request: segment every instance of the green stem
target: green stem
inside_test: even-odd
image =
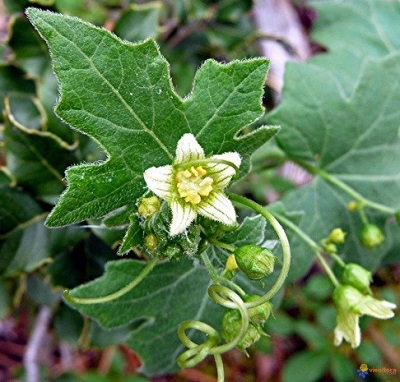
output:
[[[235,247],[229,244],[221,242],[215,239],[211,238],[207,240],[209,241],[208,242],[213,245],[217,247],[223,248],[232,253],[235,251]]]
[[[147,263],[143,270],[129,283],[126,286],[115,292],[105,296],[92,298],[83,298],[71,296],[68,289],[64,290],[63,297],[69,302],[75,304],[83,304],[87,305],[103,303],[111,301],[116,299],[122,296],[127,293],[139,284],[151,271],[159,261],[158,259],[153,259]]]
[[[341,267],[344,267],[346,265],[342,259],[335,253],[329,253],[329,256],[333,258]]]
[[[322,248],[311,238],[303,231],[296,225],[291,221],[283,216],[275,212],[274,211],[274,216],[283,224],[287,227],[297,235],[313,250],[323,251],[322,250]]]
[[[215,354],[214,357],[217,370],[217,382],[223,382],[225,381],[224,372],[224,368],[222,358],[220,354]]]
[[[237,291],[240,295],[244,296],[246,293],[239,286],[227,279],[218,275],[215,270],[209,258],[205,252],[204,252],[200,255],[205,265],[208,272],[214,283],[218,285],[223,284],[229,286]]]
[[[394,215],[396,212],[395,210],[389,207],[376,202],[370,200],[366,198],[349,186],[340,180],[336,177],[326,172],[319,168],[313,166],[304,161],[296,160],[295,162],[312,174],[319,176],[340,189],[349,195],[362,205],[364,205],[382,212]]]
[[[334,274],[330,267],[321,254],[317,249],[315,252],[315,253],[320,263],[324,269],[331,281],[335,287],[339,286],[340,284],[338,280]]]
[[[280,222],[286,226],[296,234],[313,250],[322,266],[333,284],[336,286],[340,284],[339,283],[336,277],[333,273],[331,269],[321,254],[322,248],[313,240],[296,225],[288,219],[278,213],[274,213],[275,216]]]
[[[220,278],[216,272],[209,258],[205,252],[202,252],[201,255],[200,255],[207,270],[212,279],[215,284],[220,284]]]
[[[285,232],[278,220],[268,211],[263,207],[257,203],[245,197],[231,193],[229,196],[231,200],[256,212],[263,216],[271,225],[275,231],[281,243],[283,258],[281,271],[275,283],[268,292],[256,301],[250,302],[245,304],[247,308],[255,307],[268,301],[277,293],[284,283],[290,267],[291,255],[290,246]]]

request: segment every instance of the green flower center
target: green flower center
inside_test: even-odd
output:
[[[196,167],[192,166],[192,168],[177,172],[176,177],[177,185],[177,189],[180,197],[184,198],[186,202],[196,205],[200,203],[203,197],[207,197],[213,189],[212,187],[213,179],[207,175],[207,171],[201,166]]]

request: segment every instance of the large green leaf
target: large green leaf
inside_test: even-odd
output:
[[[328,53],[316,56],[309,61],[330,70],[341,84],[346,92],[350,93],[358,82],[361,67],[366,59],[370,57],[383,57],[400,49],[400,5],[399,1],[375,0],[323,0],[310,3],[318,11],[318,17],[312,31],[312,38],[328,48]]]
[[[170,164],[174,158],[177,142],[184,133],[192,132],[205,149],[206,154],[236,151],[243,156],[242,175],[247,172],[249,165],[249,157],[254,150],[276,133],[276,128],[260,128],[253,133],[237,137],[240,131],[262,115],[263,110],[261,103],[262,88],[268,67],[268,60],[256,59],[223,65],[211,60],[206,61],[196,76],[192,94],[183,100],[172,89],[167,63],[160,54],[154,40],[148,40],[140,44],[123,42],[105,30],[97,28],[78,19],[30,8],[28,12],[29,18],[47,42],[52,53],[55,72],[61,84],[61,98],[57,110],[58,115],[75,128],[96,139],[109,155],[108,160],[100,164],[75,166],[67,170],[68,188],[47,221],[50,226],[59,226],[89,218],[98,217],[122,207],[133,210],[136,200],[146,191],[142,173],[149,167]]]
[[[396,54],[383,59],[368,60],[364,66],[360,79],[351,96],[346,96],[336,78],[330,71],[310,64],[294,64],[287,67],[286,85],[282,102],[268,117],[271,122],[280,124],[284,127],[278,137],[278,143],[289,156],[296,161],[305,161],[348,185],[365,197],[396,209],[400,208],[399,192],[400,188],[400,144],[399,131],[400,103],[400,55]],[[304,216],[299,226],[317,240],[326,236],[333,227],[340,226],[350,233],[344,250],[347,259],[359,262],[371,269],[375,269],[384,255],[391,248],[394,222],[388,221],[388,236],[384,245],[373,250],[367,250],[360,245],[358,237],[361,227],[360,216],[356,213],[350,213],[347,208],[347,204],[352,198],[318,176],[309,186],[288,193],[282,200],[288,210],[303,210]],[[297,237],[292,243],[294,247],[294,261],[292,269],[292,278],[299,277],[306,272],[312,261],[312,253],[306,250]],[[373,213],[372,219],[383,225],[385,219]],[[368,214],[373,212],[367,209]]]
[[[94,305],[72,304],[83,314],[89,316],[98,321],[100,325],[108,329],[133,325],[129,338],[124,340],[141,356],[143,364],[143,372],[149,375],[164,374],[176,369],[176,358],[184,350],[177,337],[176,332],[179,325],[183,320],[191,319],[203,321],[219,329],[223,309],[208,297],[207,288],[210,282],[210,277],[202,266],[197,265],[197,260],[184,259],[184,261],[164,263],[159,265],[134,289],[120,298],[109,302]],[[120,260],[107,263],[104,275],[96,280],[80,286],[71,291],[71,295],[78,297],[91,297],[104,296],[114,292],[127,284],[144,268],[143,262],[134,260]],[[260,216],[256,216],[245,219],[238,229],[225,235],[223,240],[229,243],[234,242],[240,245],[255,243],[264,244],[266,240],[266,220]],[[248,293],[257,293],[262,294],[267,288],[259,283],[252,283],[243,277],[239,281]],[[212,252],[215,256],[221,256],[226,260],[226,254]],[[213,259],[217,267],[221,260]],[[65,270],[65,265],[60,268]]]
[[[133,331],[127,342],[141,357],[143,364],[142,368],[143,372],[150,375],[166,373],[176,368],[176,357],[184,350],[176,334],[177,329],[182,320],[193,319],[202,319],[206,315],[206,321],[213,323],[220,315],[215,315],[206,291],[209,283],[209,276],[202,267],[193,267],[192,261],[186,260],[178,263],[172,262],[161,264],[134,289],[120,298],[106,303],[90,305],[77,305],[80,312],[96,319],[104,328],[113,328],[126,325],[137,320],[146,320],[137,330]],[[133,260],[120,260],[107,263],[105,275],[94,281],[74,289],[72,295],[82,297],[92,297],[106,295],[123,287],[137,275],[143,268],[143,263]]]

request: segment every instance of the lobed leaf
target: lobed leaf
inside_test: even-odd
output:
[[[56,110],[59,116],[73,127],[95,139],[108,154],[108,160],[99,164],[82,165],[69,168],[66,173],[69,187],[47,220],[48,226],[60,226],[90,218],[100,217],[123,206],[134,212],[136,200],[146,191],[142,174],[147,168],[171,163],[174,157],[177,142],[184,133],[193,133],[208,155],[229,151],[238,151],[243,157],[242,175],[248,171],[250,154],[277,132],[277,128],[260,128],[249,134],[237,136],[240,131],[262,115],[263,109],[261,105],[262,88],[268,67],[267,59],[255,59],[223,65],[211,60],[206,61],[196,75],[192,93],[186,99],[180,99],[172,87],[167,63],[161,55],[155,42],[150,39],[136,45],[122,41],[104,29],[100,29],[78,19],[32,8],[27,12],[31,21],[48,44],[53,58],[54,70],[60,83],[61,97]]]

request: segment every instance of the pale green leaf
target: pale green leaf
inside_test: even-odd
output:
[[[357,83],[361,73],[361,69],[366,59],[374,57],[379,58],[400,50],[400,5],[399,1],[375,0],[325,0],[321,1],[314,1],[310,4],[317,10],[317,19],[312,31],[312,38],[327,48],[329,53],[319,54],[309,61],[331,71],[347,93],[351,92]]]
[[[295,161],[305,161],[348,185],[365,197],[396,209],[400,208],[399,192],[400,188],[400,142],[399,133],[400,103],[400,55],[393,55],[383,59],[368,60],[364,66],[360,79],[351,96],[346,96],[340,84],[331,72],[311,64],[304,65],[296,64],[287,66],[286,86],[282,103],[269,116],[270,122],[282,124],[283,128],[277,139],[280,146]],[[347,205],[352,198],[320,177],[316,177],[310,185],[286,194],[282,201],[288,210],[301,210],[305,213],[299,226],[317,241],[327,236],[333,228],[338,227],[349,233],[345,246],[339,249],[344,252],[346,259],[357,262],[372,270],[378,266],[381,260],[392,246],[393,240],[390,233],[383,245],[371,251],[361,246],[358,236],[362,225],[359,214],[348,212]],[[313,261],[312,253],[296,236],[292,241],[294,256],[290,277],[297,278],[305,273]],[[372,210],[366,210],[370,218],[381,226],[385,225],[385,216],[379,216]],[[391,232],[395,222],[388,220],[386,229]]]

